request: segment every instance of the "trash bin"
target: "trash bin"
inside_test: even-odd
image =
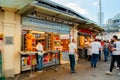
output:
[[[3,72],[2,63],[2,52],[0,50],[0,80],[5,80],[5,77]]]

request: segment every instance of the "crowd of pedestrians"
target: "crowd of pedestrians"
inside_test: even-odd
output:
[[[108,57],[112,58],[109,60],[111,60],[110,65],[109,71],[106,72],[106,75],[112,75],[112,71],[115,66],[115,61],[117,64],[117,69],[120,69],[120,42],[117,36],[115,35],[113,35],[113,38],[109,41],[105,41],[97,39],[93,40],[95,41],[91,40],[90,42],[91,43],[86,45],[87,51],[87,58],[89,62],[90,60],[90,64],[92,68],[97,68],[97,63],[98,61],[102,61],[103,60],[104,62],[108,62],[109,58],[108,60]],[[74,38],[71,44],[70,42],[69,49],[69,54],[70,62],[71,72],[74,73],[75,71],[75,62],[76,56],[75,56],[76,54],[78,58],[78,52],[76,50]],[[120,73],[117,74],[120,76]]]

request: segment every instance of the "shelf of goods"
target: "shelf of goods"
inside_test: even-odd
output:
[[[62,50],[61,41],[59,35],[51,33],[49,36],[49,50]]]
[[[70,51],[68,49],[70,48],[68,47],[70,40],[68,39],[62,39],[61,41],[62,43],[61,44],[63,48],[62,47],[62,51]]]
[[[30,33],[28,33],[27,35],[26,33],[25,40],[25,50],[28,51],[35,51],[36,42],[36,38]]]
[[[24,71],[32,69],[30,68],[32,67],[30,66],[35,67],[37,66],[36,53],[38,52],[22,52],[21,55],[21,71]]]
[[[37,59],[36,53],[38,52],[21,52],[21,72],[28,70],[30,70],[32,65],[32,70],[34,68],[36,68],[37,64],[37,62],[36,57]],[[60,51],[56,50],[53,51],[53,50],[49,51],[48,51],[44,53],[43,58],[43,67],[46,67],[60,64]]]
[[[60,51],[56,51],[58,50],[54,51],[47,51],[49,52],[45,53],[43,59],[44,57],[43,61],[44,67],[55,65],[61,64],[60,63]]]

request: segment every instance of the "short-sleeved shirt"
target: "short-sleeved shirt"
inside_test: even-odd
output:
[[[38,54],[42,55],[43,50],[43,46],[40,42],[39,44],[37,44],[36,48],[38,52]]]
[[[74,54],[75,53],[76,45],[76,44],[72,42],[72,43],[69,44],[69,54]]]
[[[111,53],[114,55],[120,55],[120,42],[118,41],[113,43],[113,48],[117,49]]]
[[[90,46],[92,49],[92,54],[99,54],[99,50],[101,47],[101,46],[100,42],[95,42],[97,41],[93,42],[90,44]]]

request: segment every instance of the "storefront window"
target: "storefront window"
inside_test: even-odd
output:
[[[70,39],[62,39],[60,38],[60,34],[56,33],[50,33],[37,31],[23,30],[22,33],[22,51],[36,51],[36,46],[38,42],[38,41],[42,41],[41,42],[44,47],[44,51],[49,50],[61,50],[62,52],[63,46],[60,44],[64,44],[62,43],[67,44],[68,44],[69,40]],[[64,47],[65,49],[65,46]]]

